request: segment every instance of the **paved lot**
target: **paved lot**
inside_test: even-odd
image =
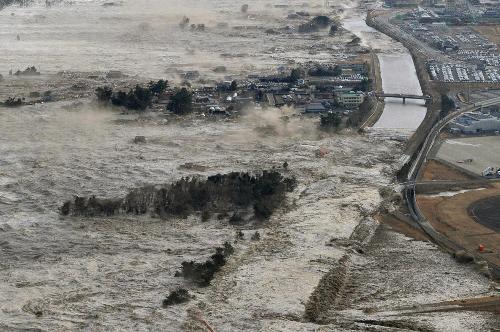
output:
[[[484,169],[491,166],[500,168],[500,136],[490,136],[486,137],[477,137],[453,139],[447,139],[441,146],[437,153],[437,157],[445,160],[459,167],[464,168],[477,174],[481,174]],[[472,163],[461,163],[458,161],[463,161],[467,159],[473,159]]]
[[[483,225],[489,228],[494,230],[498,233],[500,233],[500,216],[499,212],[500,200],[500,195],[495,197],[490,197],[486,199],[477,202],[473,204],[470,208],[471,213],[478,222]]]

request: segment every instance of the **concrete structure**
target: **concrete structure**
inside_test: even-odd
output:
[[[337,102],[342,106],[348,108],[358,108],[360,104],[364,101],[365,95],[361,92],[357,92],[351,91],[347,93],[341,93],[337,95]]]
[[[395,94],[387,93],[381,92],[383,93],[375,93],[376,98],[383,98],[387,97],[394,98],[398,98],[403,99],[403,104],[406,104],[406,99],[414,99],[431,100],[432,98],[431,96],[427,95],[421,95],[401,94]]]
[[[500,131],[500,118],[490,114],[486,114],[479,112],[469,112],[460,117],[453,121],[450,125],[450,131],[455,132],[461,132],[465,134],[472,134],[492,132]]]
[[[327,111],[327,109],[320,103],[312,103],[308,105],[307,105],[304,110],[305,113],[322,113]]]

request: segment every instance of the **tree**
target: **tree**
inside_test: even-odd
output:
[[[118,91],[118,92],[113,94],[111,100],[112,104],[116,106],[126,106],[127,97],[127,93],[123,91]]]
[[[168,85],[168,81],[162,79],[156,82],[151,81],[148,86],[150,91],[155,95],[159,95],[161,94],[167,89]]]
[[[320,121],[320,128],[323,130],[329,131],[337,129],[340,126],[341,122],[341,117],[337,114],[332,112],[328,112],[328,113],[321,116]]]
[[[367,78],[363,78],[361,82],[355,87],[356,90],[361,91],[362,91],[366,92],[371,90],[372,80],[372,79]]]
[[[151,105],[152,99],[152,94],[149,88],[144,88],[138,85],[134,89],[130,89],[128,93],[122,91],[112,94],[111,99],[112,104],[116,106],[120,106],[125,107],[129,109],[136,110],[144,110]],[[108,91],[100,91],[104,94],[104,98],[110,92]]]
[[[441,106],[440,117],[443,118],[447,116],[455,107],[455,103],[448,95],[444,94],[442,95],[441,96]]]
[[[95,91],[97,98],[99,102],[106,102],[106,103],[110,101],[112,97],[113,93],[112,88],[108,86],[103,86],[105,87],[98,87]]]
[[[184,114],[188,113],[192,111],[192,93],[185,88],[182,88],[175,93],[171,98],[167,108],[173,112],[177,114]]]
[[[327,27],[330,22],[330,18],[326,16],[315,16],[311,21],[311,23],[318,26],[322,28]]]
[[[136,84],[135,90],[130,90],[128,97],[127,108],[138,110],[144,110],[151,105],[152,99],[152,93],[148,88],[144,88]]]
[[[338,26],[336,24],[332,24],[330,28],[329,34],[332,35],[334,35],[338,30]]]
[[[298,68],[295,68],[291,70],[290,77],[289,76],[290,82],[295,82],[300,79],[304,77],[304,72],[302,69]]]
[[[373,106],[373,101],[369,98],[365,98],[363,102],[359,105],[359,109],[351,113],[348,118],[346,122],[346,126],[356,128],[354,127],[359,127],[370,112]]]
[[[342,73],[342,68],[338,65],[336,65],[333,69],[333,76],[336,76],[337,77],[341,75]]]
[[[229,90],[230,91],[236,91],[238,89],[238,85],[236,80],[233,80],[230,85]]]

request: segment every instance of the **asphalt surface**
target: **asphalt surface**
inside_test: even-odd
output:
[[[473,204],[470,210],[471,215],[475,218],[478,223],[491,229],[497,232],[500,232],[500,195],[495,197],[490,197],[486,199],[477,202]]]

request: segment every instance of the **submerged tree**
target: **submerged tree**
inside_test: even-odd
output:
[[[286,193],[294,190],[296,183],[295,177],[286,178],[276,171],[264,171],[259,174],[240,173],[234,172],[223,175],[219,174],[211,176],[204,180],[200,178],[183,178],[174,183],[158,187],[149,186],[132,190],[122,199],[108,199],[77,197],[73,200],[67,201],[61,208],[61,214],[66,215],[95,216],[109,216],[119,213],[140,214],[151,213],[161,216],[174,215],[172,216],[186,217],[193,213],[205,214],[207,220],[211,213],[227,214],[232,211],[233,215],[243,212],[248,216],[252,208],[257,219],[268,219],[274,211],[286,201]]]
[[[177,114],[184,114],[188,113],[192,111],[192,93],[188,90],[186,88],[182,88],[175,93],[171,98],[167,108],[173,112]]]
[[[155,95],[159,95],[163,93],[168,87],[168,81],[166,80],[160,79],[159,81],[155,82],[153,81],[149,82],[148,86],[150,91]]]
[[[108,86],[103,86],[105,87],[98,87],[95,91],[97,98],[99,102],[106,102],[106,103],[110,101],[112,97],[113,93],[113,92],[112,88]]]
[[[337,113],[329,112],[321,116],[320,121],[320,129],[327,131],[330,131],[338,129],[340,125],[342,120],[340,116]]]
[[[230,91],[236,91],[238,88],[238,84],[236,80],[233,80],[230,85],[229,90]]]
[[[289,78],[290,82],[295,82],[300,79],[304,77],[305,75],[304,70],[300,68],[294,68],[293,70],[292,68]]]

